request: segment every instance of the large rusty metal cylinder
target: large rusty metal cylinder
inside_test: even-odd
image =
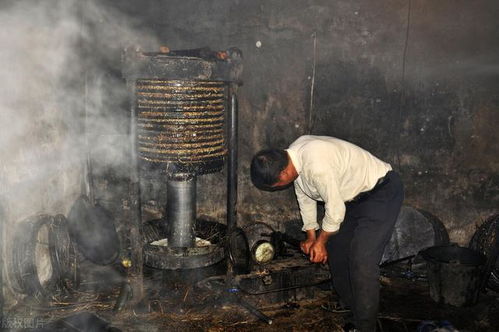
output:
[[[138,143],[139,156],[142,163],[147,163],[154,168],[158,168],[170,174],[182,173],[203,174],[219,171],[223,166],[223,161],[227,151],[225,144],[224,123],[225,87],[223,82],[208,81],[163,80],[155,79],[138,79],[136,83],[136,96]]]

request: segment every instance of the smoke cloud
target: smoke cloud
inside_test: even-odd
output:
[[[5,234],[2,243],[5,256],[9,255],[9,236],[18,222],[39,213],[67,215],[71,205],[80,194],[85,192],[85,179],[88,145],[95,164],[108,165],[125,165],[126,152],[129,148],[127,135],[128,123],[127,94],[124,83],[120,76],[120,55],[124,47],[139,46],[144,49],[157,49],[158,43],[150,32],[139,29],[141,22],[105,5],[106,1],[57,0],[35,1],[16,0],[0,2],[0,46],[0,166],[0,205],[4,208],[5,216],[0,222],[4,223]],[[126,177],[128,169],[124,167],[115,171]]]
[[[86,157],[86,144],[92,134],[123,135],[127,114],[122,108],[126,103],[126,92],[119,76],[120,53],[124,46],[139,45],[144,48],[156,47],[157,43],[151,33],[130,28],[141,24],[137,21],[103,5],[98,1],[51,0],[47,1],[7,1],[0,5],[0,19],[3,24],[0,33],[0,62],[2,66],[0,73],[0,193],[4,198],[10,220],[17,220],[37,212],[56,213],[67,213],[68,205],[81,191],[81,183]],[[105,156],[111,160],[120,158],[114,152],[103,144],[93,156]]]

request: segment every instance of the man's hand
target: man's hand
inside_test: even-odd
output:
[[[327,263],[328,258],[328,254],[326,248],[326,244],[329,238],[333,233],[322,230],[316,240],[315,235],[315,231],[313,231],[313,235],[307,229],[307,240],[303,242],[307,242],[311,239],[313,239],[312,245],[308,247],[308,252],[303,251],[307,254],[310,254],[310,261],[314,263],[323,263],[323,264]]]
[[[307,239],[305,241],[301,241],[300,244],[301,251],[308,255],[310,253],[310,249],[316,240],[316,234],[314,229],[312,229],[306,231],[307,235]]]
[[[313,244],[310,249],[310,261],[314,263],[321,263],[325,264],[327,262],[328,256],[325,244],[317,240],[313,243]]]
[[[315,239],[306,239],[308,240],[302,241],[300,243],[300,247],[303,253],[307,254],[308,255],[310,253],[310,249],[315,242]]]

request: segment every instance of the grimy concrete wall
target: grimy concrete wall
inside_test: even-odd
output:
[[[494,0],[475,2],[460,0],[390,0],[384,1],[330,0],[221,0],[205,1],[183,0],[157,1],[136,1],[112,3],[120,10],[132,16],[156,34],[161,43],[172,49],[194,48],[206,46],[216,49],[239,47],[244,53],[244,84],[240,89],[240,127],[239,208],[241,225],[251,221],[264,221],[280,227],[282,222],[298,216],[293,189],[275,193],[261,192],[252,187],[248,177],[249,163],[254,152],[270,146],[285,147],[300,135],[309,134],[331,135],[353,142],[389,162],[402,174],[406,188],[406,203],[426,210],[438,216],[445,224],[453,241],[466,243],[479,223],[498,208],[499,200],[499,132],[496,128],[499,118],[499,67],[497,60],[499,53],[499,3]],[[199,213],[223,218],[225,205],[225,173],[201,177],[199,184]]]

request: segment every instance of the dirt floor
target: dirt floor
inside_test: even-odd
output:
[[[262,312],[272,319],[272,325],[260,321],[241,307],[233,305],[211,306],[199,312],[194,311],[153,313],[142,315],[123,313],[123,320],[113,319],[114,325],[125,331],[304,331],[342,331],[347,313],[333,313],[328,310],[328,303],[331,295],[329,291],[319,291],[318,299],[312,299],[261,307]],[[448,320],[458,331],[499,331],[499,299],[496,294],[482,294],[479,303],[470,307],[458,308],[451,306],[438,304],[432,301],[428,292],[426,282],[422,281],[414,281],[398,278],[383,278],[381,309],[379,316],[379,330],[384,332],[393,331],[416,331],[418,326],[422,321],[431,320],[437,322]]]
[[[314,298],[288,302],[260,305],[259,309],[273,321],[271,325],[264,323],[239,305],[227,300],[225,296],[218,294],[196,290],[192,287],[175,289],[168,294],[163,290],[150,293],[147,301],[136,307],[116,312],[113,309],[119,290],[115,288],[106,295],[81,293],[77,303],[57,303],[57,309],[52,305],[51,309],[37,305],[20,305],[15,308],[16,316],[21,317],[41,317],[45,323],[82,312],[94,313],[101,318],[122,331],[294,331],[341,331],[348,313],[333,313],[328,308],[329,300],[335,296],[331,291],[317,288]],[[379,318],[379,330],[383,332],[394,331],[416,331],[418,324],[427,320],[438,321],[448,320],[458,331],[499,331],[499,298],[497,293],[482,293],[479,301],[475,306],[460,308],[438,304],[431,300],[426,281],[385,276],[381,278],[382,296]],[[261,303],[261,299],[245,297],[248,302]],[[15,328],[10,331],[25,331]],[[22,327],[20,326],[7,326],[3,327]]]

